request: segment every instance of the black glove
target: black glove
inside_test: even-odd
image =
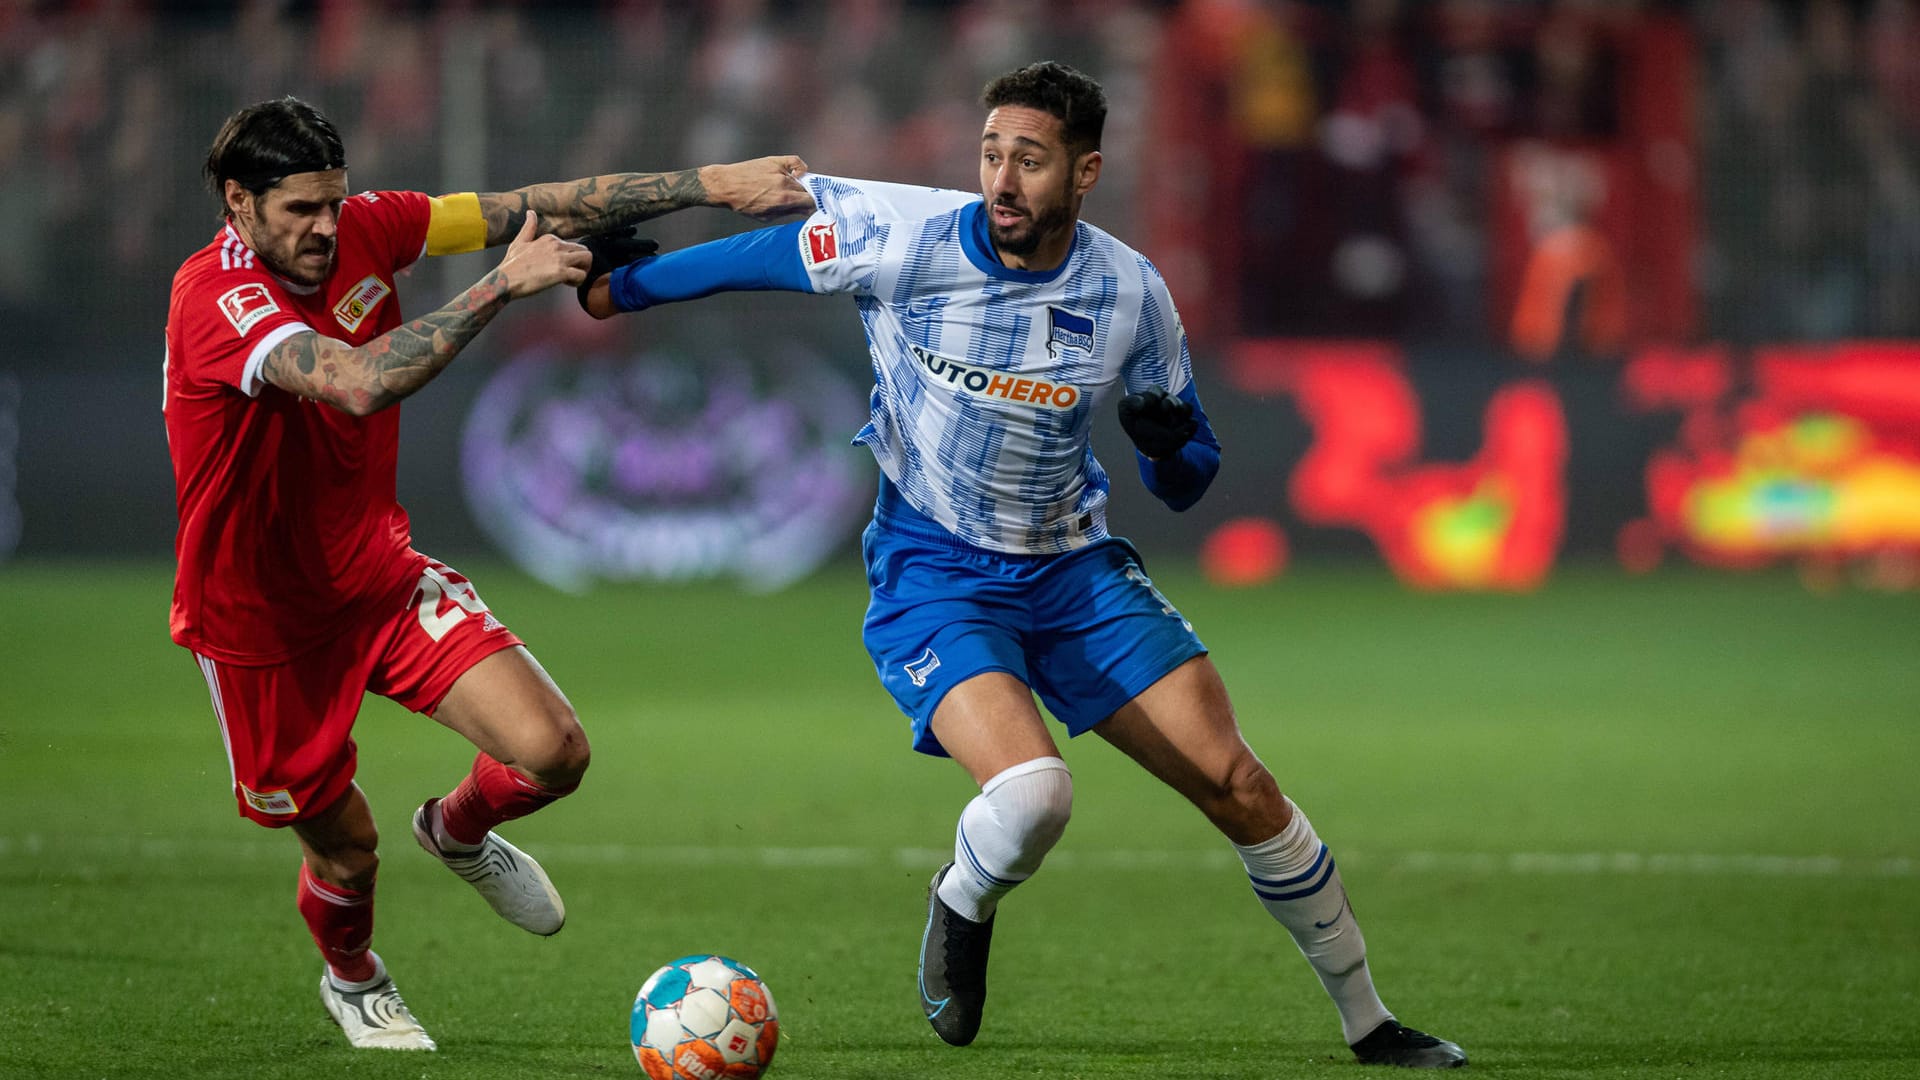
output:
[[[577,296],[583,311],[588,308],[589,293],[595,284],[614,270],[640,259],[658,253],[659,244],[652,239],[636,237],[636,227],[629,226],[589,236],[579,241],[592,255],[592,264],[585,279],[577,288]]]
[[[1191,406],[1185,401],[1156,388],[1140,393],[1127,394],[1118,402],[1119,418],[1124,431],[1143,455],[1158,460],[1174,456],[1197,432],[1198,422],[1193,416]]]

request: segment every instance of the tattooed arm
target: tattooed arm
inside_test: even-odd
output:
[[[764,221],[814,209],[810,193],[794,178],[808,169],[797,156],[786,155],[667,173],[620,173],[530,186],[499,193],[481,193],[478,197],[486,225],[486,244],[491,247],[515,236],[529,213],[537,214],[551,233],[570,238],[602,232],[694,206],[720,206]]]
[[[556,284],[579,285],[592,259],[584,247],[551,236],[537,237],[538,221],[528,214],[501,264],[442,308],[356,347],[317,332],[297,333],[270,350],[262,361],[261,378],[283,389],[333,406],[354,416],[367,416],[397,403],[434,379],[509,301],[532,295]]]

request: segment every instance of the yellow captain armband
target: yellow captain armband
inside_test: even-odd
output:
[[[465,192],[438,197],[429,197],[430,216],[426,240],[426,254],[432,256],[456,254],[480,250],[486,246],[486,224],[475,192]]]

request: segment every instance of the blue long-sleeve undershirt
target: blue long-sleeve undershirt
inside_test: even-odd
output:
[[[616,309],[634,311],[661,304],[697,299],[725,291],[813,291],[799,253],[798,238],[803,221],[748,232],[643,259],[616,270],[610,275],[610,294]]]

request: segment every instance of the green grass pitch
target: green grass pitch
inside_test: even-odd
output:
[[[386,836],[376,943],[441,1052],[427,1057],[350,1050],[322,1013],[314,989],[321,966],[294,910],[294,843],[235,817],[219,738],[197,668],[165,635],[166,565],[18,564],[0,569],[0,1077],[363,1078],[641,1077],[625,1041],[632,994],[654,966],[686,952],[722,951],[756,966],[774,990],[785,1023],[774,1078],[1243,1078],[1359,1075],[1316,981],[1201,817],[1093,738],[1066,746],[1079,791],[1074,822],[1045,870],[1001,907],[987,1023],[973,1048],[946,1048],[920,1019],[913,982],[925,887],[971,788],[955,766],[914,756],[857,640],[865,589],[848,565],[778,595],[753,597],[720,586],[607,588],[587,597],[558,596],[501,567],[466,564],[495,610],[528,641],[582,712],[596,756],[582,792],[506,833],[542,858],[570,903],[569,927],[548,941],[513,930],[410,842],[408,813],[462,775],[471,751],[453,734],[375,698],[361,714],[361,778]],[[1377,569],[1305,566],[1269,588],[1224,592],[1170,569],[1158,581],[1213,647],[1251,741],[1334,848],[1359,913],[1383,998],[1406,1021],[1460,1041],[1480,1074],[1504,1077],[1915,1077],[1920,1061],[1920,596],[1806,593],[1791,578],[1566,571],[1532,597],[1424,596],[1402,590]]]

